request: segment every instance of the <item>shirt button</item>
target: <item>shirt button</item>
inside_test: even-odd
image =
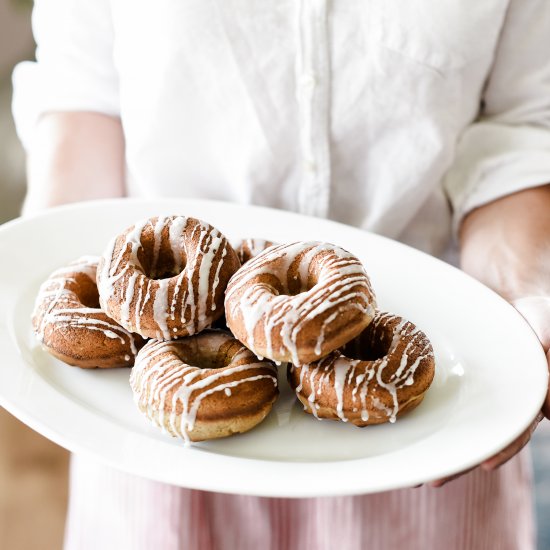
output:
[[[302,89],[312,92],[316,85],[316,79],[314,73],[310,72],[306,73],[304,73],[300,78],[300,86]]]
[[[316,165],[314,161],[310,159],[304,159],[303,165],[306,172],[313,174],[316,172]]]

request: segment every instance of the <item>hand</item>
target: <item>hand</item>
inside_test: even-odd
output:
[[[521,313],[536,333],[547,355],[547,361],[550,372],[550,296],[531,296],[516,299],[511,301],[512,305]],[[494,456],[483,462],[481,466],[484,470],[489,471],[494,470],[506,462],[521,450],[529,441],[534,431],[540,422],[545,416],[550,419],[550,385],[549,385],[544,403],[542,409],[528,429],[524,432],[508,446]]]
[[[496,201],[478,209],[467,217],[462,228],[462,268],[501,294],[521,313],[537,335],[547,355],[548,368],[550,372],[550,186],[547,185],[515,194]],[[550,418],[550,385],[547,389],[546,398],[541,411],[526,430],[515,440],[504,449],[480,465],[485,471],[491,471],[502,465],[519,452],[528,442],[535,429],[544,417]],[[439,487],[467,472],[461,473],[431,482],[430,486]]]
[[[550,293],[545,296],[530,296],[514,299],[510,302],[524,317],[537,335],[544,349],[550,372]],[[547,419],[550,419],[550,383],[542,408],[542,412]]]
[[[547,356],[548,367],[550,372],[550,297],[538,297],[520,298],[511,302],[525,318],[540,339]],[[484,461],[480,466],[484,471],[491,471],[501,466],[522,450],[529,441],[536,428],[544,417],[550,418],[550,385],[549,385],[542,409],[528,428],[517,438],[505,448],[495,455]],[[438,488],[476,468],[472,468],[454,475],[433,481],[428,485]]]

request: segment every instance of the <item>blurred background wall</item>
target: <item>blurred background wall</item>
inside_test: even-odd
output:
[[[15,136],[9,107],[11,99],[10,77],[13,66],[18,60],[31,58],[33,54],[33,45],[30,18],[31,9],[28,2],[12,0],[0,0],[0,151],[0,188],[1,192],[0,209],[0,221],[4,221],[14,215],[22,198],[24,191],[23,153]]]
[[[0,407],[0,550],[56,550],[61,548],[67,499],[67,481],[68,453],[29,429]],[[32,59],[34,52],[30,19],[32,2],[28,0],[0,0],[0,224],[18,215],[25,191],[24,154],[15,133],[10,111],[11,95],[11,71],[17,62],[24,59]],[[550,422],[544,421],[539,428],[531,445],[534,457],[538,524],[538,550],[550,550]]]
[[[67,496],[68,453],[24,425],[0,407],[0,550],[60,550],[62,545]],[[14,64],[23,59],[32,59],[34,52],[30,21],[31,3],[20,0],[0,0],[0,224],[17,216],[23,199],[25,188],[24,154],[16,135],[11,116],[11,74]],[[1,261],[0,267],[7,268]]]

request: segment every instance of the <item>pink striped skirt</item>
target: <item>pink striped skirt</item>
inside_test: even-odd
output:
[[[276,499],[229,495],[183,489],[121,473],[81,456],[73,457],[71,466],[70,499],[66,535],[65,550],[196,550],[324,550],[339,548],[346,550],[387,549],[427,550],[444,548],[448,550],[529,550],[535,548],[530,459],[529,453],[524,452],[493,473],[476,470],[439,489],[424,487],[353,497],[298,499]]]

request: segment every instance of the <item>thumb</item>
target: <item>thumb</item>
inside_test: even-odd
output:
[[[542,407],[542,411],[545,417],[549,419],[550,419],[550,387],[544,403]],[[549,367],[549,371],[550,369],[550,350],[548,351],[547,352],[547,359]]]
[[[550,347],[550,297],[546,296],[529,296],[516,299],[511,301],[512,305],[516,308],[529,324],[537,335],[547,353]]]

